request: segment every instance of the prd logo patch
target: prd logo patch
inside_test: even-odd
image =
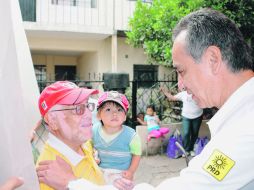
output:
[[[44,111],[48,108],[45,100],[41,103],[41,107],[45,110]]]
[[[214,150],[214,151],[208,160],[203,167],[203,169],[219,181],[221,181],[228,173],[235,164],[235,161],[234,161],[224,154],[218,150]]]

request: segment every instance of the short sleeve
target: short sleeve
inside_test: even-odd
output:
[[[135,134],[131,142],[130,143],[130,152],[135,155],[141,155],[141,141],[139,136],[137,135],[139,134]]]

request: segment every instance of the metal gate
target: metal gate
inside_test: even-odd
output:
[[[157,114],[161,120],[165,123],[173,121],[178,121],[181,119],[180,114],[181,102],[172,102],[168,101],[160,90],[161,86],[167,88],[173,93],[177,93],[177,76],[176,72],[171,72],[168,76],[164,76],[164,80],[156,80],[158,81],[150,80],[135,80],[131,81],[129,86],[124,93],[127,97],[130,103],[129,111],[128,111],[126,124],[134,128],[138,125],[136,117],[140,113],[145,113],[147,106],[151,104],[155,106]],[[83,88],[85,86],[89,88],[92,88],[100,90],[104,90],[104,82],[101,80],[93,80],[85,81],[75,80],[71,81],[78,85],[82,83]],[[56,81],[38,81],[38,84],[41,91],[48,85]]]

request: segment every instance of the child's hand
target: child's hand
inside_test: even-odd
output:
[[[122,173],[123,178],[130,179],[128,180],[133,180],[133,172],[132,172],[128,170],[124,171]]]
[[[160,91],[164,93],[167,92],[166,88],[164,87],[160,87]]]
[[[141,124],[142,124],[142,120],[139,118],[137,118],[137,121]]]
[[[139,118],[137,118],[137,121],[142,125],[147,125],[147,123],[141,119]]]
[[[161,121],[160,120],[158,116],[156,116],[156,120],[159,125]]]

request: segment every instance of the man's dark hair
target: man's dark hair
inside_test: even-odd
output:
[[[186,41],[186,51],[198,62],[199,62],[204,51],[210,46],[216,46],[220,49],[222,54],[222,58],[226,63],[228,68],[233,72],[238,72],[242,70],[249,70],[254,68],[251,53],[251,49],[245,41],[240,31],[237,27],[231,20],[221,13],[217,11],[210,9],[205,8],[192,13],[181,19],[179,23],[176,26],[173,31],[173,42],[181,31],[187,30]]]

